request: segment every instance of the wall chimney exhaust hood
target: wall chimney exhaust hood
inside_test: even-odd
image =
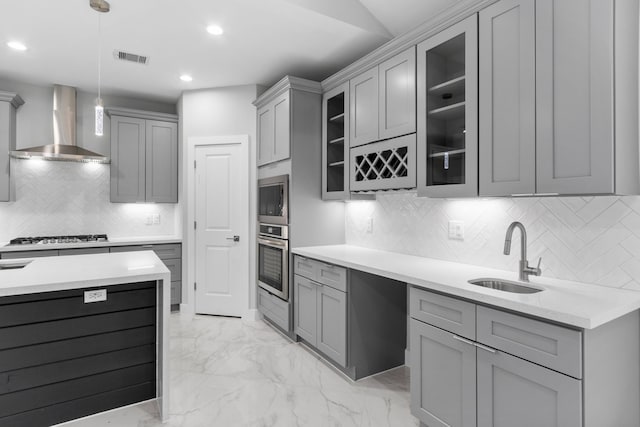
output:
[[[84,162],[106,163],[110,162],[109,158],[100,154],[85,149],[77,146],[76,141],[76,90],[74,87],[59,85],[54,85],[53,106],[53,123],[54,143],[46,145],[11,151],[11,157],[19,159],[39,159],[61,161]]]

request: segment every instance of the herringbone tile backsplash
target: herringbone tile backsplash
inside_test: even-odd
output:
[[[176,220],[177,208],[175,204],[132,204],[110,203],[110,170],[109,165],[30,160],[12,160],[12,174],[15,180],[16,201],[7,203],[0,203],[0,242],[6,242],[15,237],[27,236],[85,234],[107,233],[112,238],[176,236],[177,232]],[[145,225],[145,218],[150,213],[160,213],[161,224],[156,225]]]
[[[414,192],[379,194],[376,201],[349,202],[346,206],[346,243],[355,245],[507,270],[517,272],[520,253],[520,239],[518,230],[514,234],[511,256],[502,255],[506,229],[512,221],[520,221],[525,225],[528,235],[528,259],[532,265],[542,256],[541,267],[545,276],[640,291],[640,197],[618,197],[612,196],[479,199],[455,200],[420,198]],[[448,220],[464,221],[464,241],[448,239]],[[372,233],[366,232],[366,221],[369,217],[373,219]]]

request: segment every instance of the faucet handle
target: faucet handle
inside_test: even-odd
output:
[[[537,266],[534,271],[533,274],[537,276],[540,276],[542,272],[540,267],[542,258],[540,256],[537,265]]]

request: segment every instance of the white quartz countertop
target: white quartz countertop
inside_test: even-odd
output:
[[[7,246],[8,242],[0,243],[0,253],[5,252],[27,251],[40,250],[73,249],[80,248],[105,247],[117,246],[138,245],[163,244],[181,243],[183,239],[174,237],[140,237],[138,238],[110,238],[109,241],[101,242],[60,243],[34,244],[17,245]]]
[[[541,292],[530,294],[515,294],[469,284],[467,280],[479,278],[496,278],[517,281],[517,272],[506,271],[391,252],[371,249],[348,245],[332,245],[330,246],[300,247],[291,250],[295,254],[397,280],[419,287],[433,290],[468,299],[481,303],[515,311],[585,329],[592,329],[640,308],[640,292],[612,288],[544,277],[544,264],[542,277],[530,276],[530,284],[545,289]]]
[[[164,264],[153,251],[140,251],[138,252],[112,253],[50,257],[26,258],[6,260],[0,260],[0,297],[14,295],[102,286],[151,280],[164,280],[164,286],[168,288],[170,281],[170,272]],[[25,268],[13,269],[5,269],[1,268],[29,261]]]

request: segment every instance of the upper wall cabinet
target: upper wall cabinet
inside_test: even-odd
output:
[[[535,193],[535,156],[536,152],[535,141],[535,2],[528,0],[503,0],[481,11],[479,17],[480,83],[479,87],[480,151],[479,191],[481,196],[492,196]]]
[[[638,171],[638,2],[633,0],[616,1],[606,0],[503,0],[480,11],[480,196],[501,196],[527,194],[636,194],[640,191]]]
[[[477,163],[478,155],[477,118],[478,86],[477,66],[478,62],[477,45],[477,17],[474,15],[420,43],[417,48],[418,64],[418,130],[417,134],[418,194],[422,196],[439,197],[460,197],[477,195]]]
[[[9,152],[16,149],[16,109],[24,103],[20,96],[14,93],[0,91],[0,202],[12,201],[14,195],[11,186],[10,161]]]
[[[377,66],[355,77],[350,80],[350,146],[355,147],[379,140],[391,138],[415,132],[416,121],[415,112],[416,108],[415,85],[415,47],[412,47]]]
[[[537,180],[536,193],[580,194],[585,193],[614,193],[614,47],[614,0],[537,0],[536,5],[536,115],[537,154],[536,158]]]
[[[304,93],[318,95],[322,93],[320,83],[291,76],[286,76],[256,99],[253,104],[257,107],[257,165],[261,166],[291,158],[291,143],[296,137],[295,133],[299,123],[295,123],[297,115],[303,117],[302,112],[296,112],[296,108],[306,108]]]
[[[349,105],[349,84],[345,83],[323,94],[322,115],[323,119],[322,130],[322,159],[323,164],[322,195],[323,200],[343,200],[349,198],[349,115],[348,111]]]
[[[126,109],[108,108],[111,119],[111,202],[155,202],[178,203],[178,150],[177,127],[178,116],[174,115]]]

